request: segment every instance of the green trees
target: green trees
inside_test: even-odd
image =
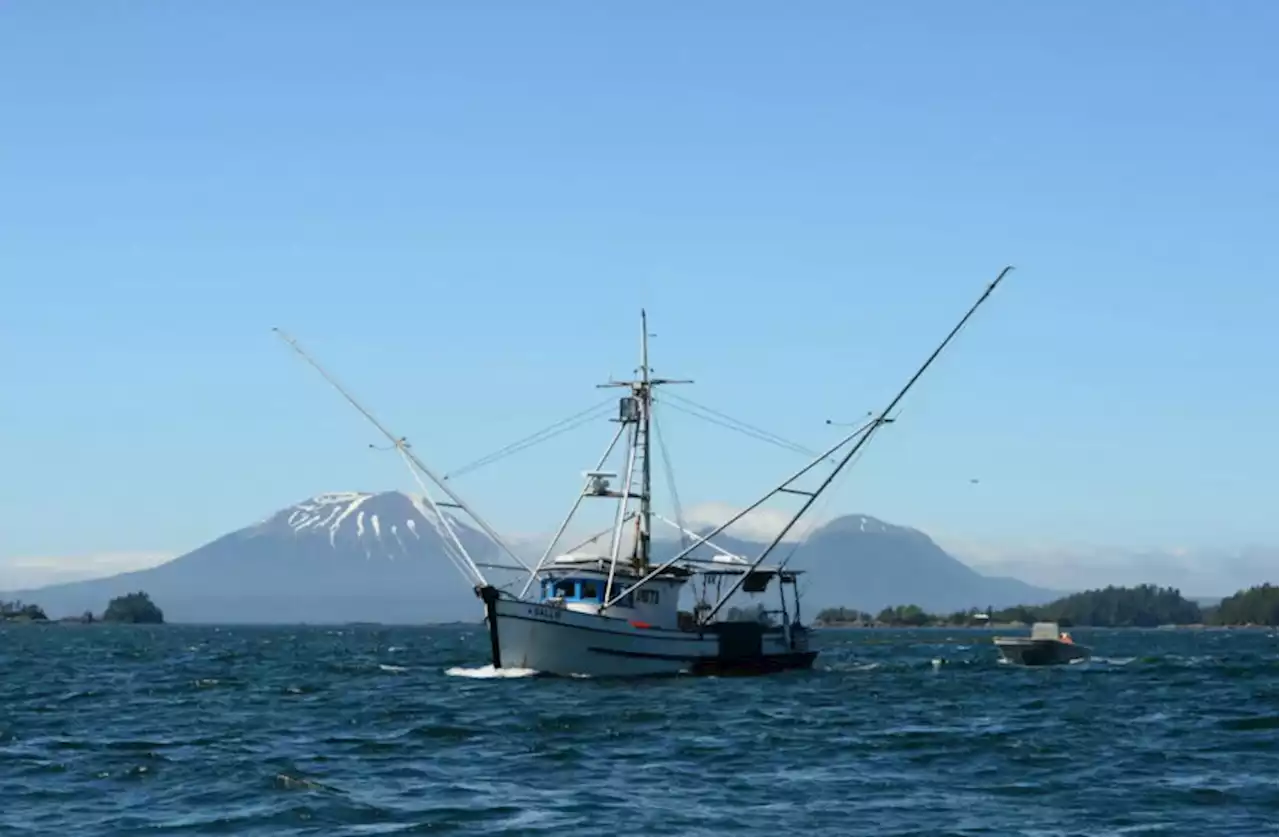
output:
[[[883,609],[876,617],[877,621],[885,624],[905,626],[918,627],[937,621],[937,617],[932,616],[915,604]]]
[[[19,601],[0,602],[0,621],[47,621],[47,617],[43,610],[37,605],[24,603]]]
[[[145,592],[140,591],[111,599],[103,616],[104,622],[162,624],[164,620],[162,611],[153,603]]]
[[[815,615],[815,624],[871,624],[875,619],[871,614],[855,609],[840,607],[824,609]]]
[[[1179,591],[1173,588],[1161,588],[1154,585],[1141,585],[1134,587],[1109,587],[1076,593],[1038,608],[1015,608],[999,612],[993,616],[993,621],[1055,621],[1065,625],[1109,627],[1153,627],[1169,624],[1195,624],[1203,622],[1202,612],[1197,604],[1182,597]]]
[[[140,591],[111,599],[101,620],[105,622],[162,624],[164,621],[163,612],[152,602],[147,593]],[[40,606],[19,601],[8,602],[0,601],[0,622],[50,622]],[[97,621],[91,612],[86,611],[79,617],[69,617],[58,620],[64,623],[75,622],[88,624]]]
[[[914,604],[885,608],[876,615],[856,609],[841,607],[827,608],[819,612],[815,617],[815,623],[821,625],[869,625],[873,624],[906,627],[919,627],[929,625],[953,625],[960,626],[972,624],[979,612],[976,608],[966,611],[960,611],[944,616],[931,614]]]
[[[1223,600],[1219,606],[1202,610],[1195,602],[1185,599],[1177,589],[1146,585],[1131,587],[1110,586],[1073,594],[1041,606],[1018,606],[987,613],[991,624],[1054,621],[1065,627],[1155,627],[1163,625],[1277,625],[1279,588],[1267,583],[1243,590]],[[819,624],[875,624],[906,627],[930,625],[964,625],[977,623],[979,610],[959,611],[945,616],[930,614],[915,605],[886,607],[875,616],[850,608],[828,608],[818,613],[814,621]]]
[[[1224,599],[1217,607],[1208,609],[1205,614],[1207,623],[1215,625],[1260,625],[1277,626],[1278,618],[1278,595],[1280,589],[1268,583],[1264,583],[1236,593]]]

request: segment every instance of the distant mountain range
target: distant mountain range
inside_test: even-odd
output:
[[[325,493],[280,511],[265,520],[219,538],[160,566],[110,577],[3,593],[0,598],[38,603],[52,617],[100,611],[113,596],[144,589],[164,611],[169,621],[212,623],[331,623],[357,621],[416,623],[480,619],[481,607],[444,554],[437,516],[419,497],[399,492],[367,493]],[[945,552],[923,533],[861,515],[849,515],[817,528],[802,545],[791,566],[807,571],[803,602],[808,616],[825,606],[844,605],[874,612],[887,605],[916,604],[934,613],[976,607],[1043,603],[1062,595],[1009,578],[983,576]],[[465,546],[478,562],[497,561],[500,553],[490,539],[461,521],[450,518]],[[754,557],[764,545],[721,536],[713,540],[731,553]],[[673,543],[658,543],[654,554],[672,554]],[[792,547],[783,544],[779,556]]]

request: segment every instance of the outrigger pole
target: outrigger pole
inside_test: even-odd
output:
[[[405,437],[395,435],[387,429],[290,336],[279,328],[272,328],[273,332],[289,345],[329,383],[379,431],[393,444],[405,460],[432,481],[453,502],[449,504],[437,504],[429,493],[424,492],[425,498],[440,519],[449,537],[445,542],[459,551],[463,559],[468,580],[478,587],[490,588],[489,583],[458,537],[445,514],[438,507],[444,505],[454,507],[466,513],[503,552],[532,577],[534,571],[511,550],[493,528],[448,487],[443,480],[424,464],[410,448]]]
[[[1004,278],[1014,268],[1006,266],[893,399],[870,424],[862,436],[839,461],[817,489],[811,492],[789,491],[808,495],[808,499],[751,565],[746,568],[731,587],[701,619],[701,623],[706,624],[724,605],[727,601],[743,584],[751,572],[755,571],[766,558],[835,478],[872,437],[880,426],[888,422],[888,416],[977,310],[988,298]]]
[[[706,534],[697,536],[690,545],[662,564],[648,572],[633,584],[606,601],[602,607],[610,607],[627,595],[667,570],[685,558],[705,543],[710,545],[710,539],[716,536],[779,493],[809,493],[790,488],[791,484],[820,464],[855,438],[869,431],[875,423],[873,419],[847,435],[812,460],[808,465],[796,472],[763,496]]]

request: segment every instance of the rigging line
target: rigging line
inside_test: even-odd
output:
[[[818,456],[817,452],[762,428],[750,424],[727,414],[704,405],[688,397],[670,391],[666,396],[674,398],[688,406],[695,407],[701,410],[761,435],[775,440],[778,444],[787,446],[811,456]]]
[[[993,292],[1012,268],[1011,264],[1005,267],[977,300],[882,411],[872,421],[871,426],[852,448],[844,454],[834,469],[810,496],[806,502],[752,564],[748,573],[758,567],[778,545],[798,519],[806,512],[859,451],[872,439],[876,432],[918,381]],[[703,624],[707,624],[748,577],[745,572],[718,601],[703,619]]]
[[[785,440],[780,440],[744,427],[738,426],[711,416],[700,414],[680,404],[668,400],[665,396],[661,401],[671,408],[704,421],[708,422],[793,452],[815,457],[820,455],[815,452],[810,452],[802,446]]]
[[[656,413],[651,416],[651,423],[663,463],[663,467],[668,489],[671,494],[673,507],[678,527],[681,549],[688,547],[685,523],[674,476],[674,469],[657,420]]]
[[[857,451],[849,463],[849,467],[840,473],[831,484],[832,491],[825,494],[817,504],[815,513],[810,517],[808,523],[803,526],[804,531],[792,546],[778,566],[779,571],[785,568],[795,556],[798,551],[806,545],[808,538],[817,526],[823,511],[829,504],[842,480],[846,480],[854,467],[858,464],[866,452],[866,447]],[[891,418],[887,418],[886,423],[896,423],[905,411],[909,405],[900,405]]]
[[[435,502],[424,483],[409,459],[404,446],[397,445],[396,450],[427,501],[431,506],[437,520],[428,520],[439,536],[445,555],[473,586],[484,581],[484,577],[474,562],[461,546],[457,533],[451,525],[447,515]]]
[[[573,415],[559,421],[535,433],[507,445],[502,448],[450,472],[443,479],[449,479],[474,470],[511,455],[519,451],[579,426],[598,417],[611,403],[613,399],[608,399]]]
[[[831,490],[823,495],[822,499],[816,503],[814,512],[806,523],[802,525],[803,531],[776,569],[780,571],[786,567],[798,551],[805,546],[808,538],[817,527],[823,513],[830,503],[842,481],[847,479],[852,470],[860,461],[867,452],[865,447],[856,452],[850,460],[847,468],[839,473],[830,485]],[[901,415],[904,408],[900,407],[890,422],[896,421],[897,416]]]
[[[336,391],[358,411],[386,438],[397,446],[418,471],[425,475],[442,490],[457,507],[468,515],[493,542],[514,561],[532,572],[515,554],[498,533],[464,501],[448,487],[440,477],[408,449],[406,437],[395,435],[380,422],[290,336],[278,328],[271,329],[323,377]]]
[[[690,530],[686,529],[678,524],[661,515],[655,514],[655,517],[673,528],[677,528],[682,529],[683,533],[686,537],[692,537],[697,536]],[[694,558],[686,555],[682,560],[687,563],[698,563],[722,565],[722,562],[715,561],[715,558]],[[731,556],[733,555],[709,539],[702,542],[712,550],[724,556]]]
[[[806,598],[809,590],[813,584],[810,579],[806,578],[803,583],[803,588],[800,587],[801,582],[797,582],[797,595],[802,600]]]
[[[824,495],[823,499],[817,504],[817,511],[810,517],[809,521],[804,527],[804,532],[794,543],[778,566],[779,571],[785,568],[795,556],[798,551],[806,545],[808,539],[821,517],[822,512],[828,505],[834,495],[834,491]],[[857,451],[849,463],[849,468],[841,472],[832,483],[832,488],[838,488],[842,480],[848,479],[848,475],[866,453],[866,447]],[[910,405],[899,405],[893,416],[887,419],[885,423],[896,423]]]
[[[425,498],[431,505],[435,516],[439,520],[428,520],[439,536],[445,555],[473,586],[484,581],[484,577],[465,551],[458,552],[453,542],[458,540],[457,534],[453,529],[446,514],[437,506],[420,476],[414,468],[403,446],[397,444],[396,449]],[[442,526],[445,531],[441,531]]]
[[[611,605],[627,593],[637,589],[684,558],[694,549],[724,531],[773,497],[786,490],[799,479],[865,433],[871,432],[873,422],[847,435],[763,496],[733,515],[705,534],[698,535],[693,544],[666,561],[660,566],[648,572],[638,581],[606,604]]]
[[[671,407],[692,416],[727,429],[733,430],[749,437],[772,444],[784,449],[810,456],[817,456],[817,453],[803,446],[741,422],[725,417],[716,416],[713,411],[697,412],[705,409],[698,405],[696,410],[686,405],[668,402]]]
[[[447,480],[475,470],[575,428],[591,420],[598,418],[605,408],[611,406],[614,399],[610,398],[553,424],[459,468],[445,475],[443,479]]]
[[[584,476],[583,486],[570,509],[544,550],[520,594],[519,598],[523,599],[536,579],[536,575],[541,571],[570,524],[582,502],[588,494],[593,478],[589,474]],[[619,423],[617,430],[605,451],[600,457],[592,471],[599,471],[608,460],[613,450],[626,429],[627,424]]]
[[[816,527],[824,510],[830,502],[836,491],[832,491],[825,494],[817,504],[816,510],[804,526],[804,530],[794,542],[784,558],[777,566],[778,571],[784,570],[797,552],[806,545],[808,538]],[[846,479],[854,466],[856,466],[865,453],[865,447],[855,454],[849,463],[849,468],[841,472],[831,484],[832,489],[837,489],[842,479]]]

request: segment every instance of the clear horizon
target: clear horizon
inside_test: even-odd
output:
[[[635,366],[639,308],[648,309],[657,373],[695,379],[681,394],[809,447],[821,447],[842,423],[882,406],[1004,264],[1017,267],[826,505],[920,529],[980,571],[1038,579],[1143,579],[1210,596],[1277,578],[1277,335],[1276,6],[1142,1],[1118,7],[1093,0],[1067,7],[736,4],[613,10],[585,4],[344,7],[285,2],[239,14],[213,3],[82,9],[31,3],[0,7],[0,82],[11,116],[0,156],[0,247],[6,253],[0,327],[7,409],[0,412],[0,590],[18,578],[129,568],[179,554],[329,487],[416,488],[361,418],[270,334],[277,325],[293,334],[432,465],[445,473],[604,398],[594,386]],[[552,531],[610,432],[596,423],[458,480],[468,498],[507,532]],[[673,412],[664,426],[684,504],[737,509],[804,460]]]

